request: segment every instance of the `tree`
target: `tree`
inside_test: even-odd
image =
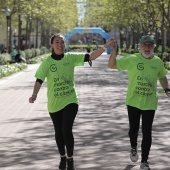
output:
[[[30,44],[30,32],[35,29],[37,36],[39,31],[43,32],[42,36],[44,36],[40,39],[47,41],[47,42],[41,44],[49,47],[49,37],[53,33],[60,32],[64,34],[76,26],[77,26],[78,20],[77,8],[76,4],[76,0],[67,0],[67,2],[64,0],[30,0],[9,0],[3,1],[5,0],[0,0],[1,5],[0,8],[4,10],[8,7],[13,11],[11,14],[11,31],[15,28],[17,27],[19,31],[19,37],[23,36],[22,35],[22,29],[20,29],[21,25],[22,24],[22,27],[26,28],[26,44],[29,48]],[[5,18],[6,17],[1,14],[2,18],[1,22],[5,24]],[[20,19],[21,15],[24,17],[22,23]],[[18,42],[19,50],[20,48],[20,42]],[[21,41],[20,38],[17,40]],[[35,45],[38,47],[38,44]]]

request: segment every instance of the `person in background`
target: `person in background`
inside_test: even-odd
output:
[[[13,48],[12,53],[12,58],[15,62],[15,58],[17,54],[17,52],[16,48]]]
[[[116,53],[117,49],[116,46],[116,42],[113,37],[109,41],[111,42],[112,52],[109,59],[108,63],[108,67],[112,69],[117,69],[120,71],[127,70],[128,74],[128,80],[129,80],[127,93],[126,98],[126,102],[128,114],[129,122],[129,134],[131,147],[130,154],[130,158],[132,162],[136,162],[138,159],[138,143],[137,141],[140,124],[140,116],[142,119],[142,132],[141,155],[141,163],[140,168],[144,170],[150,170],[148,159],[149,154],[152,142],[152,126],[154,118],[155,112],[157,109],[158,102],[157,89],[157,81],[158,79],[167,96],[170,97],[170,91],[166,75],[168,72],[165,68],[162,60],[154,54],[155,41],[154,38],[148,35],[140,37],[139,48],[139,53],[131,54],[122,58],[116,59]]]
[[[2,44],[1,50],[1,54],[6,53],[7,53],[7,48],[3,45]]]
[[[91,60],[94,60],[100,56],[106,49],[110,44],[106,43],[103,47],[95,51],[90,54],[77,54],[65,53],[66,41],[65,37],[61,34],[54,34],[50,39],[52,50],[52,54],[43,61],[40,65],[35,74],[36,79],[32,94],[29,99],[29,103],[34,103],[37,98],[38,93],[46,77],[47,81],[47,89],[48,107],[48,111],[53,123],[55,132],[55,138],[56,142],[60,155],[61,159],[59,165],[60,170],[75,170],[73,157],[74,145],[74,138],[72,130],[75,118],[77,114],[78,110],[78,96],[75,89],[74,70],[75,66],[83,66],[85,61],[91,64]]]

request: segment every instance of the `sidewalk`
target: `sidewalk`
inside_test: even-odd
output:
[[[107,68],[107,63],[109,56],[105,54],[95,61],[93,61],[93,68],[86,63],[84,67],[77,67],[75,72],[76,88],[80,98],[80,103],[79,112],[76,118],[74,126],[75,148],[74,156],[77,170],[139,170],[140,160],[136,163],[131,163],[129,156],[129,150],[130,150],[128,134],[128,120],[125,102],[127,83],[127,76],[126,72],[119,72]],[[34,77],[35,72],[39,64],[33,64],[21,72],[2,79],[0,79],[0,136],[0,170],[57,170],[59,160],[59,156],[54,139],[54,132],[50,117],[47,111],[46,88],[46,83],[43,84],[38,96],[37,101],[33,104],[28,103],[28,99],[32,93],[35,78]],[[149,160],[152,170],[170,170],[170,100],[163,94],[159,94],[159,106],[157,110],[153,127],[153,142]],[[141,130],[139,133],[139,146],[141,143]],[[168,77],[170,84],[170,71]],[[139,154],[141,153],[139,147]]]

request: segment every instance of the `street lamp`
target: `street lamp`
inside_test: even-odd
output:
[[[10,29],[9,24],[10,16],[11,12],[9,8],[6,8],[6,14],[5,12],[6,16],[7,25],[6,34],[6,44],[7,52],[9,52],[9,39],[8,41],[9,37],[8,39],[9,35],[8,34]]]

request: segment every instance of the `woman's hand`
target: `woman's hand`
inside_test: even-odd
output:
[[[32,95],[29,99],[29,103],[34,103],[35,99],[36,101],[37,95],[38,94],[32,94]]]
[[[115,41],[114,37],[111,37],[107,42],[105,45],[106,48],[110,46],[112,49],[112,50],[116,50],[117,48],[116,39]]]

